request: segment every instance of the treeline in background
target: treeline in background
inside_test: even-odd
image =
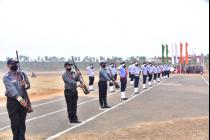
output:
[[[47,56],[41,57],[39,56],[35,59],[31,59],[29,56],[21,55],[19,57],[21,64],[22,69],[23,69],[26,71],[58,71],[63,70],[63,66],[65,61],[71,61],[71,58],[58,57],[54,56]],[[134,61],[138,61],[141,63],[145,62],[146,61],[146,57],[144,56],[136,56],[128,57],[125,59],[124,59],[121,57],[114,56],[112,57],[108,57],[106,58],[102,56],[98,57],[94,57],[86,56],[83,58],[82,58],[78,56],[74,56],[74,59],[77,64],[79,67],[79,68],[83,69],[92,63],[95,67],[99,67],[99,63],[102,61],[107,61],[105,62],[110,63],[114,62],[119,65],[121,63],[119,62],[125,61],[129,64]],[[7,70],[6,66],[6,62],[9,58],[8,56],[5,61],[0,61],[0,71],[4,71]]]

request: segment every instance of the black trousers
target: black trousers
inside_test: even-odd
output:
[[[125,92],[127,83],[127,79],[123,78],[120,78],[121,86],[121,92]]]
[[[147,81],[151,81],[152,79],[152,74],[149,74],[149,80]]]
[[[158,78],[160,78],[160,74],[162,73],[158,73]]]
[[[67,110],[68,116],[70,122],[75,121],[79,120],[78,119],[77,114],[77,105],[78,97],[78,93],[76,89],[74,90],[69,89],[65,89],[64,92],[66,102],[67,106]]]
[[[117,74],[114,75],[114,79],[116,82],[117,78]],[[109,85],[109,86],[113,86],[114,84],[110,82]]]
[[[26,108],[22,107],[20,103],[14,98],[7,98],[7,109],[11,123],[11,127],[13,135],[13,140],[25,140],[26,125],[25,122],[27,114],[27,112]]]
[[[146,84],[147,79],[147,75],[143,75],[143,84]]]
[[[164,71],[164,76],[167,76],[167,71]]]
[[[117,74],[115,74],[114,77],[115,80],[117,80]]]
[[[154,74],[154,80],[158,79],[157,78],[157,74]]]
[[[167,76],[170,77],[170,71],[167,71]]]
[[[162,71],[162,77],[166,76],[165,75],[164,71]]]
[[[139,76],[135,76],[134,79],[134,88],[137,88],[139,84],[139,78],[140,80]]]
[[[100,81],[98,82],[99,92],[99,102],[101,106],[107,106],[107,82],[105,81]]]
[[[94,81],[94,77],[90,76],[89,77],[89,86],[93,85]]]
[[[130,81],[133,81],[134,79],[134,74],[130,74]]]

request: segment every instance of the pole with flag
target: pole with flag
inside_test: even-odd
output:
[[[168,49],[168,45],[166,43],[166,62],[168,65],[168,56],[169,50]]]
[[[180,75],[181,73],[181,67],[184,62],[183,61],[182,51],[183,49],[183,45],[180,41]]]
[[[176,42],[175,45],[175,61],[177,65],[179,63],[178,58],[178,48]]]
[[[172,57],[171,55],[172,59],[172,65],[175,65],[174,54],[174,45],[172,43],[171,48]]]
[[[185,58],[187,66],[189,62],[188,61],[188,43],[186,41],[185,46],[186,51],[185,49],[186,54]]]
[[[164,64],[165,63],[164,58],[164,53],[165,47],[162,43],[162,64]]]

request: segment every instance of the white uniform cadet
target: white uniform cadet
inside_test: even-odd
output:
[[[117,80],[116,77],[117,73],[117,69],[115,68],[113,63],[109,65],[111,66],[108,67],[108,72],[112,78],[115,78],[113,79]],[[114,87],[113,83],[109,83],[109,86],[110,92],[114,92],[115,90],[114,91]]]
[[[161,69],[161,68],[158,64],[157,68],[158,76],[157,81],[160,82]]]
[[[148,73],[147,66],[145,62],[142,66],[142,70],[143,80],[143,89],[146,89],[147,88],[146,85]]]
[[[139,87],[138,89],[139,83],[140,78],[141,70],[138,63],[135,63],[135,66],[133,67],[134,69],[134,93],[138,93],[139,91]]]
[[[129,73],[130,83],[132,86],[134,84],[134,80],[133,82],[134,78],[134,64],[131,64],[128,68]]]
[[[156,81],[158,73],[157,66],[156,64],[154,67],[153,65],[153,68],[154,72],[153,70],[154,76],[154,84],[158,83],[157,82],[157,79]]]
[[[149,86],[152,86],[152,78],[154,70],[153,65],[151,64],[149,65],[148,66],[149,78],[148,82]]]
[[[92,64],[90,65],[87,67],[86,66],[87,73],[89,77],[89,91],[93,91],[94,89],[93,82],[94,84],[94,78],[95,74],[93,69],[93,65]]]

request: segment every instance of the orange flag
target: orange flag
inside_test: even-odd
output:
[[[186,60],[186,64],[188,64],[188,43],[186,42],[185,44],[186,54],[185,58]]]
[[[183,56],[182,55],[183,45],[180,41],[180,63],[183,64],[184,64]]]

